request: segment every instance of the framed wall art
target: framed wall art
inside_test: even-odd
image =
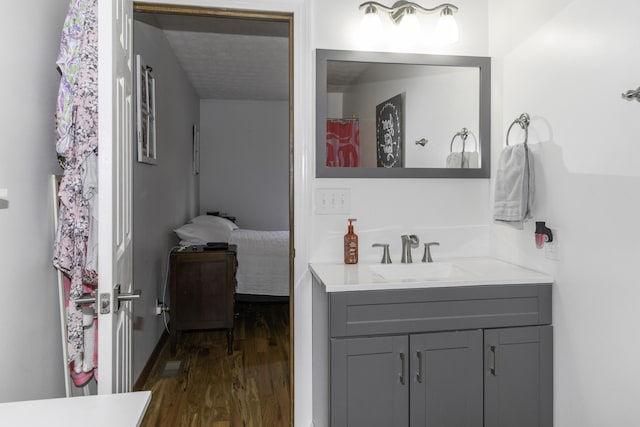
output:
[[[150,164],[157,164],[156,140],[155,93],[155,79],[152,73],[152,68],[144,64],[140,55],[136,55],[136,93],[137,97],[136,108],[136,133],[138,157],[138,162]]]
[[[200,171],[200,136],[198,126],[194,124],[192,130],[192,169],[193,175],[199,175]]]
[[[399,94],[375,106],[376,108],[376,137],[377,159],[377,167],[390,168],[403,167],[404,130],[403,121],[403,94]]]

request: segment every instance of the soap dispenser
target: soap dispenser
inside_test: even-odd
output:
[[[352,222],[357,220],[354,218],[349,218],[348,232],[344,237],[344,264],[357,264],[358,260],[358,236],[355,234]]]

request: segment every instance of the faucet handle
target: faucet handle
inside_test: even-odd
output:
[[[439,246],[439,242],[429,242],[424,244],[424,254],[422,260],[422,262],[426,262],[430,263],[433,262],[430,251],[430,247],[436,245],[434,246]]]
[[[383,254],[381,262],[383,264],[388,264],[392,263],[389,252],[389,244],[375,243],[371,246],[374,247],[383,247]]]

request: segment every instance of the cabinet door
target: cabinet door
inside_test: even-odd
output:
[[[483,427],[483,371],[482,344],[483,336],[481,330],[410,335],[411,364],[410,425],[414,427]]]
[[[340,339],[331,339],[331,427],[397,427],[408,426],[409,357],[408,352],[408,336],[395,336]]]
[[[553,423],[552,413],[553,395],[552,326],[546,326],[489,330],[485,330],[485,427],[551,427]]]

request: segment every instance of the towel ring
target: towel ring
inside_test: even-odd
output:
[[[525,136],[524,143],[526,146],[528,139],[528,129],[530,122],[530,116],[526,113],[522,113],[519,117],[512,122],[508,129],[506,140],[506,145],[509,146],[509,135],[512,128],[516,123],[519,124],[521,128],[525,131]]]
[[[475,135],[466,128],[463,128],[463,129],[455,134],[452,139],[450,145],[450,153],[453,152],[453,144],[456,138],[459,137],[462,141],[462,153],[466,152],[465,151],[466,139],[467,139],[469,134],[473,135],[474,141],[474,152],[477,152],[478,148],[478,144]]]

